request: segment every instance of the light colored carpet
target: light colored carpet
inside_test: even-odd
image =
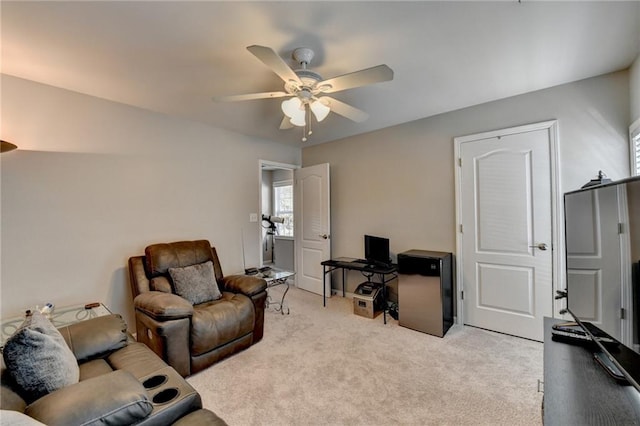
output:
[[[541,395],[537,390],[537,380],[543,377],[543,344],[470,327],[453,326],[443,339],[400,327],[390,316],[385,326],[381,315],[372,320],[353,314],[352,299],[333,296],[323,309],[321,297],[292,287],[285,301],[290,308],[290,315],[282,315],[271,308],[265,312],[265,335],[261,342],[189,378],[189,382],[201,393],[204,406],[215,412],[232,425],[541,425]],[[282,289],[278,287],[270,290],[274,296]]]

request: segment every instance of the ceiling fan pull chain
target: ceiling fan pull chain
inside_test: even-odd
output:
[[[305,119],[305,124],[303,127],[303,134],[302,141],[305,142],[307,141],[306,135],[308,122],[308,118]],[[308,106],[304,105],[305,111],[305,115],[307,115],[307,107]]]
[[[312,134],[311,127],[311,117],[310,110],[307,104],[304,105],[305,111],[305,115],[307,116],[305,121],[305,125],[303,127],[303,133],[302,142],[306,142],[307,140],[307,134],[310,135]]]

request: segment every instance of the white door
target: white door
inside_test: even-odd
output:
[[[629,223],[619,218],[619,212],[620,194],[624,197],[624,193],[618,194],[618,187],[610,186],[595,190],[570,194],[566,206],[566,215],[573,218],[580,217],[581,221],[568,221],[569,225],[566,229],[567,241],[567,279],[572,290],[568,298],[568,306],[572,313],[584,320],[594,323],[618,340],[623,341],[622,330],[622,321],[619,315],[622,299],[622,286],[619,223]],[[606,258],[601,255],[607,253]]]
[[[296,258],[296,268],[297,284],[299,288],[321,295],[323,294],[323,268],[320,262],[330,259],[330,201],[329,164],[321,164],[313,166],[294,170],[294,227]],[[327,295],[331,294],[330,290],[331,286],[330,277],[327,277],[325,290]]]
[[[459,281],[461,285],[464,323],[470,325],[540,341],[543,341],[543,316],[553,316],[553,265],[552,194],[551,127],[555,132],[555,124],[551,122],[456,139],[456,146],[459,157],[457,174],[458,184],[457,210],[460,223],[458,242]]]

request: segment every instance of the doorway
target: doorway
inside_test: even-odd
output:
[[[540,123],[463,137],[455,138],[456,176],[456,206],[458,223],[457,238],[458,284],[459,322],[466,324],[539,341],[543,341],[543,317],[553,315],[553,293],[558,282],[561,259],[558,238],[560,228],[557,169],[557,121]]]
[[[258,219],[260,223],[260,265],[267,266],[277,269],[289,271],[295,271],[295,244],[293,230],[293,199],[294,195],[293,186],[293,170],[299,166],[260,160],[259,164],[260,188],[260,201],[259,210],[261,215]]]

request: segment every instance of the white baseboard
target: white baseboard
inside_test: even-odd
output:
[[[331,295],[333,296],[342,297],[342,291],[338,289],[331,289]],[[354,297],[354,293],[350,292],[345,292],[345,298],[352,298]]]

